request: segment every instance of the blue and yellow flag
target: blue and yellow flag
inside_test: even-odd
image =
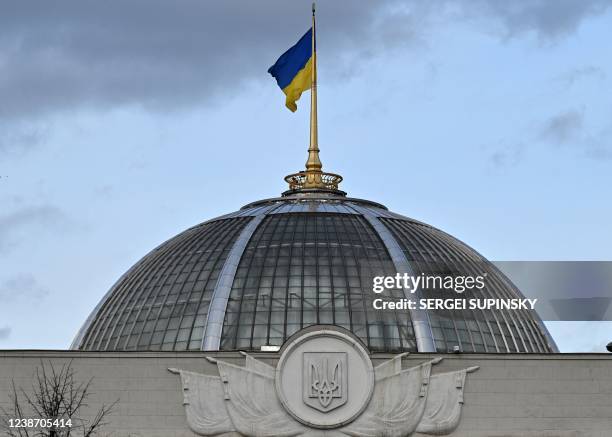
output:
[[[312,27],[301,38],[296,44],[285,52],[268,71],[276,80],[279,86],[286,95],[286,106],[294,113],[297,109],[296,102],[300,97],[303,92],[311,88],[312,81],[313,55],[312,51],[313,41]]]

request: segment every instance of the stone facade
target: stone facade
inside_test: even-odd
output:
[[[453,436],[468,437],[519,437],[612,436],[612,355],[595,354],[513,355],[473,354],[412,354],[404,357],[402,365],[406,369],[436,357],[444,357],[432,373],[446,372],[479,365],[479,370],[469,375],[465,385],[462,418]],[[218,374],[216,365],[204,357],[213,357],[231,363],[243,365],[245,358],[238,352],[106,352],[102,353],[69,351],[0,351],[0,405],[7,408],[11,381],[29,391],[36,368],[43,362],[59,366],[70,361],[80,380],[93,379],[90,411],[97,410],[101,404],[120,400],[106,430],[117,437],[191,437],[195,435],[188,427],[183,404],[183,395],[180,379],[166,369],[173,368],[214,375]],[[254,358],[275,366],[280,356],[276,353],[254,353]],[[376,365],[390,359],[394,355],[378,354],[372,356],[372,363]]]

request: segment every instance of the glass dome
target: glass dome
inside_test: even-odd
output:
[[[207,221],[183,232],[154,249],[120,278],[94,310],[73,342],[73,349],[108,351],[260,350],[264,346],[279,346],[298,330],[315,325],[336,325],[351,330],[373,352],[444,352],[451,351],[507,353],[524,352],[556,352],[556,346],[536,313],[527,311],[498,312],[489,310],[455,312],[439,310],[423,312],[405,311],[382,312],[373,308],[372,280],[374,276],[394,275],[398,272],[428,273],[441,272],[473,276],[485,273],[488,278],[484,296],[499,298],[522,297],[518,289],[492,264],[468,246],[434,227],[389,211],[378,203],[345,197],[336,187],[310,190],[295,186],[282,197],[252,203],[233,213]],[[399,300],[404,297],[403,289],[392,289],[385,296]]]

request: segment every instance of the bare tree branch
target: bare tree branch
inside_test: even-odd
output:
[[[80,429],[82,437],[93,437],[98,435],[108,423],[108,419],[117,404],[118,400],[109,405],[103,405],[90,420],[80,418],[82,410],[88,407],[87,401],[91,394],[90,389],[93,382],[93,377],[85,382],[78,382],[70,360],[59,369],[55,368],[51,362],[48,363],[49,369],[41,360],[41,365],[36,369],[35,378],[29,395],[22,387],[17,388],[14,379],[12,383],[12,391],[9,397],[12,404],[12,412],[0,407],[0,430],[4,431],[8,437],[70,437]],[[59,427],[55,426],[44,428],[11,427],[10,420],[37,419],[45,419],[71,421],[72,427]]]

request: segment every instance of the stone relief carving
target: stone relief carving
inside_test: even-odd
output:
[[[347,354],[342,352],[304,352],[303,357],[303,402],[307,405],[322,412],[327,412],[344,405],[347,401],[347,389],[348,384],[347,371],[348,367],[347,358]]]
[[[290,437],[295,436],[324,437],[406,437],[416,433],[442,435],[451,433],[459,424],[463,399],[463,391],[467,373],[475,372],[479,367],[472,367],[452,372],[431,374],[432,367],[443,359],[437,358],[407,369],[402,369],[402,354],[374,367],[362,346],[349,335],[334,330],[322,330],[308,333],[298,338],[285,348],[276,368],[245,354],[246,362],[244,367],[211,358],[206,358],[217,365],[219,376],[206,375],[179,369],[167,369],[181,377],[187,421],[191,431],[204,436],[214,436],[231,433],[252,437]]]

